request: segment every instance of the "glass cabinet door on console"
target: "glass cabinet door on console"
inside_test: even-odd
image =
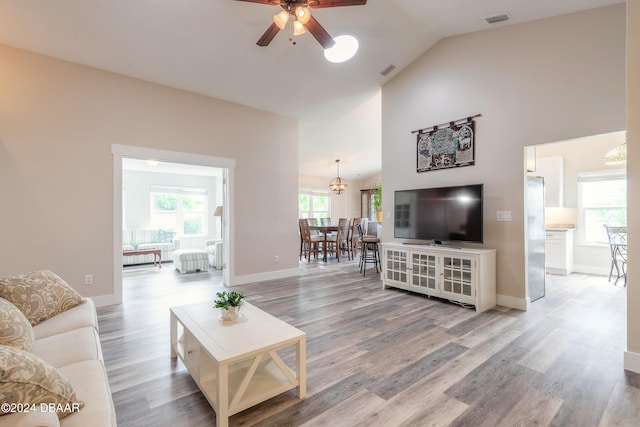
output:
[[[433,254],[417,252],[412,252],[405,250],[390,249],[392,250],[384,250],[383,261],[384,265],[383,272],[384,281],[393,283],[393,287],[434,295],[439,294],[438,285],[438,258],[437,254]]]
[[[490,249],[455,248],[445,246],[415,245],[396,243],[383,243],[382,280],[382,288],[393,287],[473,305],[478,312],[488,310],[496,305],[496,281],[495,274],[496,250]]]
[[[384,264],[383,268],[384,274],[384,280],[395,283],[398,288],[408,289],[408,274],[409,270],[408,261],[409,252],[401,250],[387,250],[384,255]]]
[[[411,285],[429,289],[433,291],[437,291],[437,284],[438,280],[437,276],[438,272],[438,258],[435,254],[412,252],[411,255]]]
[[[467,302],[473,304],[475,295],[475,285],[473,282],[474,277],[473,272],[475,259],[473,258],[458,256],[443,256],[442,275],[442,291],[443,297],[450,298],[460,302]]]

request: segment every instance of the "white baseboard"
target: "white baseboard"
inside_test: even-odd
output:
[[[231,283],[226,286],[236,286],[251,283],[270,280],[286,278],[296,276],[300,274],[300,270],[297,268],[294,269],[282,270],[239,276],[232,277],[230,280]]]
[[[627,370],[638,373],[640,373],[640,354],[632,352],[625,350],[624,357],[624,369]]]
[[[121,304],[122,300],[117,298],[115,294],[111,294],[109,295],[104,295],[92,297],[88,297],[94,301],[96,307],[100,307]]]
[[[520,310],[525,311],[529,308],[530,304],[530,298],[518,298],[510,296],[497,294],[497,300],[496,298],[497,305],[516,309]]]

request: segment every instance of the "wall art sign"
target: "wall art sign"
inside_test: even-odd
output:
[[[430,129],[424,129],[417,131],[417,172],[422,172],[473,165],[475,160],[474,122],[472,116],[461,122],[452,122],[443,126],[435,126]]]

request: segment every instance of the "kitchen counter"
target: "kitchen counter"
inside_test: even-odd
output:
[[[574,230],[575,228],[575,224],[547,224],[546,226],[546,230],[557,231]]]

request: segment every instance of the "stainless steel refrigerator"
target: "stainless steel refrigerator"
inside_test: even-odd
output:
[[[526,212],[526,232],[527,284],[528,296],[532,302],[545,296],[545,233],[544,186],[544,178],[535,176],[528,176],[526,191],[526,204],[525,208]]]

